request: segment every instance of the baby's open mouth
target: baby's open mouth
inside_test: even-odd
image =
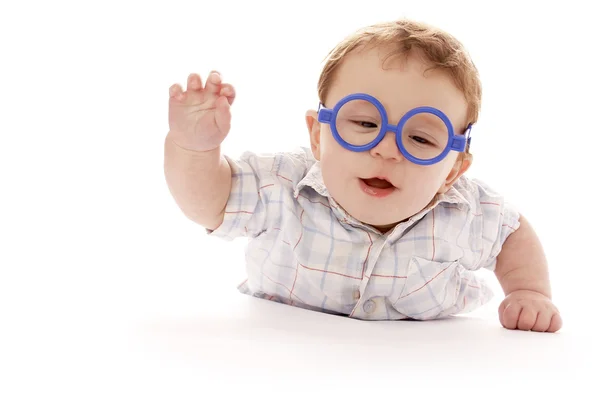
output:
[[[362,179],[362,180],[367,186],[380,189],[386,189],[391,188],[394,186],[388,181],[383,179],[375,178],[370,178],[368,179]]]

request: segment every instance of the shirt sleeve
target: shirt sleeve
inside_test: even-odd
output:
[[[471,254],[465,258],[463,266],[468,269],[475,270],[483,268],[494,271],[496,266],[496,260],[507,238],[520,227],[520,214],[515,205],[510,203],[506,199],[483,182],[478,180],[472,180],[472,202],[474,206],[470,227],[470,242]]]
[[[274,155],[267,155],[244,152],[239,159],[233,159],[224,155],[230,166],[232,175],[231,191],[225,209],[224,219],[221,225],[214,230],[206,229],[207,234],[230,241],[239,237],[257,237],[265,228],[267,219],[269,194],[274,184],[272,170],[276,160]]]

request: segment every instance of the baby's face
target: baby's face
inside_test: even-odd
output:
[[[385,232],[400,222],[409,218],[427,206],[437,193],[445,192],[468,167],[470,162],[463,163],[462,171],[455,151],[451,151],[444,160],[432,165],[417,165],[404,158],[397,146],[394,132],[388,132],[383,140],[371,150],[358,153],[345,149],[334,138],[329,124],[322,124],[316,121],[316,111],[308,111],[307,122],[311,137],[312,150],[316,158],[320,160],[324,182],[331,196],[353,217],[363,222],[374,226]],[[424,76],[426,65],[417,57],[389,59],[382,69],[382,58],[386,54],[380,49],[357,51],[347,57],[339,67],[325,102],[325,107],[332,109],[341,98],[353,93],[367,93],[379,100],[387,111],[389,124],[396,125],[405,113],[416,107],[423,106],[435,107],[445,113],[451,121],[456,134],[462,134],[466,128],[467,104],[462,93],[453,83],[450,76],[440,70],[431,70]],[[379,177],[384,178],[392,184],[392,188],[384,189],[385,183],[370,179]]]

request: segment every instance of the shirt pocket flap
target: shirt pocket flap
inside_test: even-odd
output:
[[[460,288],[460,273],[458,260],[446,262],[431,261],[414,255],[410,261],[404,288],[394,303],[394,309],[410,318],[421,320],[434,319],[456,304]]]

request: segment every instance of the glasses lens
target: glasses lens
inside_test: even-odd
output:
[[[339,134],[342,139],[349,144],[354,145],[365,145],[375,140],[381,129],[382,121],[382,117],[375,105],[368,101],[364,100],[351,100],[343,105],[340,109],[336,117],[336,127]]]
[[[402,143],[406,150],[414,157],[425,160],[431,159],[440,155],[443,151],[448,143],[449,133],[447,128],[442,119],[431,113],[418,113],[407,120],[402,130]]]

